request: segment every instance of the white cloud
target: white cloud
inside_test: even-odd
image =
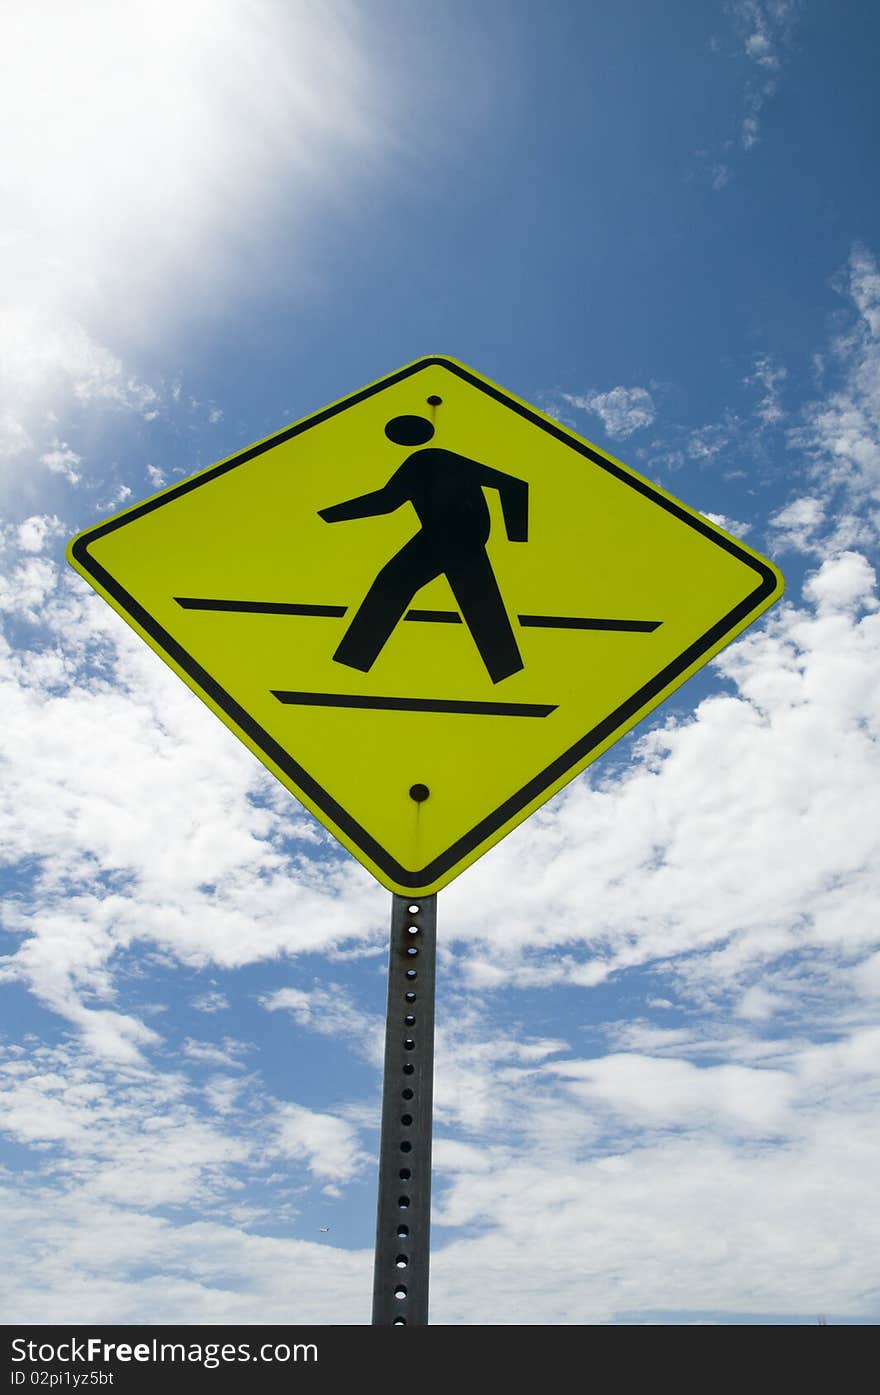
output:
[[[494,1027],[488,999],[471,990],[465,999],[447,1005],[446,1014],[436,1025],[437,1076],[434,1091],[435,1120],[440,1128],[455,1127],[479,1137],[511,1125],[530,1134],[543,1129],[556,1137],[552,1101],[540,1102],[534,1098],[537,1073],[543,1063],[568,1047],[564,1040],[534,1036],[526,1032],[510,1033]],[[578,1129],[590,1128],[589,1121],[581,1121]]]
[[[563,401],[576,408],[593,413],[599,416],[610,435],[624,438],[652,423],[656,415],[656,410],[652,397],[646,389],[638,387],[630,388],[619,386],[603,393],[573,394],[564,393],[560,395]]]
[[[316,1111],[292,1104],[284,1104],[279,1108],[277,1116],[277,1148],[280,1154],[287,1157],[304,1160],[309,1170],[331,1195],[339,1195],[340,1184],[350,1181],[370,1159],[359,1147],[357,1131],[352,1124],[336,1115]]]
[[[340,986],[331,982],[308,991],[293,987],[282,988],[260,997],[260,1003],[268,1012],[282,1011],[289,1012],[298,1024],[322,1035],[351,1040],[360,1054],[379,1068],[383,1060],[385,1023],[379,1015],[363,1013]]]
[[[51,443],[51,448],[40,456],[40,462],[46,465],[52,473],[63,475],[72,485],[78,484],[81,476],[75,467],[81,464],[82,458],[65,443],[56,440]]]
[[[778,60],[773,51],[773,47],[765,30],[759,29],[749,35],[745,44],[746,53],[749,57],[763,66],[774,68],[778,67]]]
[[[82,404],[103,403],[148,415],[155,411],[156,390],[126,374],[120,359],[96,342],[80,324],[71,322],[55,325],[38,311],[28,308],[17,308],[7,312],[0,323],[0,361],[7,390],[16,401],[27,400],[53,379],[66,384],[75,399]]]
[[[221,1194],[230,1180],[229,1169],[246,1161],[250,1150],[245,1141],[224,1133],[194,1110],[186,1081],[179,1075],[154,1073],[131,1062],[117,1061],[109,1072],[95,1067],[87,1056],[66,1048],[39,1048],[26,1058],[4,1060],[0,1073],[4,1133],[23,1145],[49,1150],[44,1172],[64,1180],[81,1198],[127,1205],[138,1209],[195,1202],[198,1198]],[[64,1149],[60,1160],[51,1150],[59,1145]]]
[[[48,541],[64,535],[65,529],[58,517],[53,515],[32,515],[21,523],[15,530],[18,547],[25,553],[34,553],[43,551]]]
[[[867,997],[880,997],[880,949],[860,963],[852,973],[859,993]]]
[[[833,341],[827,372],[837,374],[838,382],[825,397],[810,404],[804,412],[804,424],[791,433],[791,445],[806,452],[812,461],[813,479],[826,496],[839,487],[845,491],[850,507],[864,510],[876,536],[880,506],[880,271],[871,252],[858,245],[852,252],[846,273],[837,284],[856,312],[848,328]]]
[[[751,524],[716,513],[701,509],[703,516],[734,536],[743,537],[751,530]]]
[[[211,990],[200,995],[192,1000],[192,1006],[198,1011],[211,1015],[218,1012],[228,1010],[230,1004],[225,994],[215,990]]]
[[[46,559],[28,555],[30,551],[25,542],[25,555],[5,576],[0,574],[0,611],[20,614],[35,621],[40,607],[54,588],[56,577],[56,567]]]
[[[810,551],[819,550],[820,546],[816,540],[817,532],[825,522],[825,504],[823,500],[814,496],[803,496],[797,498],[770,517],[768,524],[779,531],[779,541],[781,546],[790,546],[802,551]]]
[[[787,368],[766,353],[756,357],[742,384],[760,394],[751,411],[724,411],[721,421],[690,430],[672,425],[650,443],[650,464],[674,470],[690,462],[712,463],[732,454],[761,465],[765,482],[778,472],[774,454],[788,446],[787,468],[798,481],[796,494],[767,520],[776,535],[774,545],[822,558],[874,548],[880,535],[880,275],[875,258],[865,247],[855,246],[844,270],[835,279],[835,287],[849,305],[842,329],[840,318],[828,351],[815,356],[814,367],[824,392],[797,409],[784,405],[782,392],[790,377]],[[747,476],[743,470],[724,471],[725,481]]]
[[[439,1139],[434,1234],[449,1241],[436,1252],[432,1267],[433,1321],[514,1323],[528,1310],[531,1320],[556,1324],[650,1319],[652,1313],[729,1316],[757,1312],[791,1316],[827,1312],[863,1317],[870,1313],[874,1235],[879,1233],[870,1200],[878,1157],[875,1122],[877,1027],[838,1032],[838,1040],[814,1044],[778,1035],[764,1038],[750,1033],[700,1041],[691,1029],[694,1049],[725,1057],[725,1064],[693,1064],[672,1048],[662,1056],[657,1050],[565,1059],[493,1087],[506,1097],[504,1113],[466,1125],[464,1139]],[[476,1076],[458,1088],[481,1088]]]
[[[223,1049],[209,1042],[198,1041],[191,1038],[186,1038],[182,1046],[183,1054],[190,1059],[202,1063],[236,1069],[242,1069],[242,1063],[235,1057],[247,1048],[226,1038]]]
[[[69,412],[74,405],[133,412],[149,419],[158,411],[159,396],[156,390],[125,369],[120,357],[101,345],[71,313],[58,306],[51,308],[7,304],[14,291],[0,284],[0,376],[7,399],[3,406],[3,430],[0,439],[0,458],[19,459],[34,447],[34,440],[46,432],[57,411]],[[82,457],[66,442],[49,435],[39,459],[53,472],[64,475],[72,485],[80,482]]]
[[[686,454],[688,458],[703,461],[711,460],[722,452],[730,443],[733,432],[737,424],[728,414],[724,423],[711,423],[695,429],[688,434],[686,445]]]
[[[799,9],[798,0],[734,0],[726,7],[732,18],[739,41],[734,56],[747,71],[742,100],[743,110],[738,126],[738,139],[742,150],[749,152],[760,142],[764,109],[777,90],[780,72],[789,48]],[[695,154],[705,161],[713,190],[721,190],[730,182],[733,173],[729,153],[736,143],[731,136],[714,151],[700,149]],[[725,47],[715,37],[708,46],[715,55],[721,54]]]
[[[820,1126],[801,1145],[772,1148],[763,1139],[744,1149],[710,1135],[665,1138],[587,1161],[538,1152],[509,1161],[485,1176],[463,1170],[437,1210],[436,1230],[454,1219],[460,1236],[435,1256],[432,1273],[433,1321],[515,1323],[527,1312],[530,1321],[563,1324],[664,1320],[664,1314],[745,1315],[756,1312],[794,1318],[823,1312],[870,1319],[875,1279],[872,1251],[876,1236],[870,1169],[877,1159],[869,1118],[850,1121],[839,1140]]]
[[[760,139],[760,127],[762,112],[768,100],[774,96],[777,89],[776,75],[781,67],[785,53],[789,45],[799,6],[796,0],[734,0],[732,11],[743,42],[743,51],[747,59],[757,67],[761,75],[757,80],[753,79],[746,85],[745,100],[745,112],[740,129],[740,138],[743,149],[751,150]]]
[[[875,610],[879,606],[875,595],[876,573],[864,557],[854,552],[845,552],[839,556],[825,560],[817,573],[808,579],[804,587],[804,594],[816,604],[819,614],[837,611],[851,612],[860,607]]]
[[[250,1093],[243,1128],[214,1091],[211,1106],[222,1119],[202,1113],[198,1095],[183,1073],[119,1064],[107,1071],[73,1047],[0,1051],[0,1099],[3,1135],[32,1152],[33,1167],[20,1175],[15,1193],[0,1184],[0,1224],[12,1246],[0,1277],[0,1308],[11,1321],[101,1321],[176,1321],[183,1309],[191,1321],[289,1321],[291,1293],[297,1294],[297,1320],[356,1321],[369,1302],[368,1257],[250,1234],[234,1222],[237,1215],[259,1228],[296,1216],[286,1197],[301,1190],[316,1149],[331,1144],[346,1176],[361,1163],[352,1126]],[[206,1211],[212,1223],[188,1224],[179,1218],[181,1207]],[[256,1179],[257,1204],[242,1200],[244,1187]],[[269,1155],[276,1169],[274,1185],[266,1176]]]
[[[778,1010],[787,1006],[785,998],[779,994],[770,992],[759,984],[754,984],[743,994],[736,1010],[741,1017],[757,1022],[771,1019]]]
[[[784,1072],[767,1069],[757,1070],[736,1065],[698,1067],[687,1061],[670,1059],[662,1060],[638,1054],[612,1054],[595,1061],[561,1062],[548,1068],[569,1082],[570,1092],[590,1106],[597,1102],[635,1122],[678,1127],[710,1118],[722,1127],[761,1134],[782,1132],[789,1124],[788,1109],[794,1085]]]
[[[780,66],[780,50],[788,41],[798,8],[797,0],[734,0],[731,9],[743,37],[745,54],[756,64],[766,69],[775,70]]]
[[[784,417],[785,413],[780,400],[780,388],[787,378],[787,371],[784,366],[774,363],[768,355],[761,355],[755,361],[753,372],[745,378],[745,384],[763,389],[763,395],[756,409],[758,420],[765,426],[776,426]]]
[[[116,509],[130,498],[132,494],[131,488],[124,484],[120,484],[111,495],[97,502],[93,507],[93,512],[104,515]]]
[[[0,1278],[0,1305],[8,1320],[20,1323],[128,1323],[177,1324],[184,1313],[189,1323],[207,1325],[288,1323],[353,1323],[369,1323],[372,1264],[372,1251],[349,1251],[328,1245],[249,1232],[245,1227],[211,1220],[185,1224],[45,1188],[17,1189],[0,1188],[0,1214],[9,1249]]]

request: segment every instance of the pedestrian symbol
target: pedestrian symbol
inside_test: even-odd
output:
[[[487,487],[499,491],[508,539],[519,542],[527,541],[528,484],[447,449],[426,448],[411,454],[382,488],[360,497],[319,511],[327,523],[387,514],[410,500],[420,521],[420,529],[381,570],[335,651],[334,660],[367,673],[418,591],[437,576],[445,576],[494,684],[523,668],[521,656],[486,550],[491,518],[483,491]],[[400,416],[387,423],[384,435],[395,444],[420,447],[434,437],[434,424],[420,416]]]
[[[68,548],[72,563],[251,750],[388,888],[403,895],[440,889],[588,765],[780,596],[783,580],[769,562],[673,497],[520,400],[450,358],[419,361],[80,534]]]

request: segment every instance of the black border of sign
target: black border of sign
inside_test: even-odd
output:
[[[775,571],[730,539],[588,444],[572,437],[552,422],[452,360],[433,355],[416,362],[130,510],[78,535],[70,549],[78,562],[231,719],[372,861],[397,883],[415,891],[436,881],[548,788],[717,643],[778,587]],[[415,373],[439,364],[562,442],[691,527],[753,569],[761,579],[757,588],[629,699],[432,862],[415,872],[401,866],[304,770],[88,552],[90,544],[146,514],[194,490]]]

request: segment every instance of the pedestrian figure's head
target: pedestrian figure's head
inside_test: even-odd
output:
[[[424,444],[434,436],[434,427],[428,419],[413,415],[397,416],[385,425],[385,434],[390,440],[399,445],[410,446],[415,446]]]

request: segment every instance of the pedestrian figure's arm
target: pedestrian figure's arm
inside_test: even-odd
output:
[[[509,540],[513,542],[528,542],[528,482],[487,467],[483,467],[483,483],[499,491],[506,532]]]
[[[320,517],[330,523],[380,515],[392,512],[404,502],[405,494],[398,478],[399,470],[382,488],[318,511]]]

